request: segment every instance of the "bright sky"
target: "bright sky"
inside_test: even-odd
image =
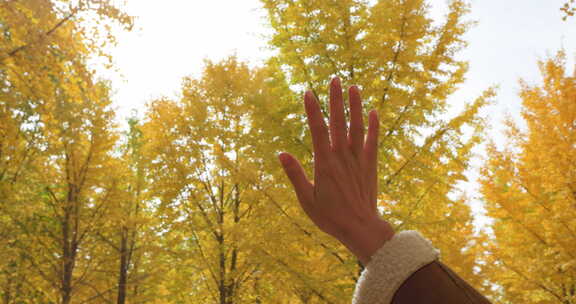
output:
[[[205,57],[216,61],[233,53],[255,65],[260,63],[271,53],[266,48],[265,34],[270,32],[266,26],[265,14],[258,0],[221,0],[199,1],[172,0],[154,1],[128,0],[127,12],[137,17],[136,24],[139,30],[119,36],[119,45],[111,52],[123,77],[115,74],[112,78],[116,93],[114,99],[119,108],[120,116],[125,117],[134,107],[141,113],[147,100],[164,95],[173,95],[179,90],[181,78],[187,75],[199,76]],[[562,45],[567,52],[571,71],[576,53],[576,17],[562,22],[560,9],[564,0],[471,0],[472,10],[470,18],[480,22],[465,35],[470,46],[460,54],[465,59],[470,61],[470,68],[466,81],[450,100],[453,104],[472,100],[490,85],[499,84],[497,104],[487,109],[494,131],[489,134],[499,134],[505,111],[517,116],[520,107],[518,78],[522,78],[533,83],[540,79],[536,61],[556,52]],[[429,0],[433,7],[432,15],[436,18],[442,18],[446,5],[446,0]],[[462,187],[475,193],[476,184],[472,182]],[[472,204],[475,212],[482,212],[478,201]],[[492,135],[497,142],[502,142],[502,136]],[[475,175],[472,170],[469,176],[474,179]]]
[[[172,0],[154,1],[128,0],[127,12],[136,17],[136,31],[122,34],[118,37],[119,43],[112,53],[118,68],[124,77],[113,77],[117,94],[114,98],[119,107],[120,113],[127,115],[131,108],[137,108],[141,112],[146,101],[164,95],[172,95],[179,91],[182,77],[190,75],[199,76],[205,59],[220,60],[235,52],[241,60],[247,60],[253,65],[261,63],[270,51],[265,50],[267,40],[262,37],[268,31],[265,25],[264,13],[258,0],[220,0],[200,1]]]

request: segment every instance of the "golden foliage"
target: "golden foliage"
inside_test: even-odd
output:
[[[493,143],[489,147],[489,158],[482,171],[481,190],[487,205],[488,215],[494,218],[493,236],[486,241],[486,263],[484,269],[491,281],[499,287],[495,296],[511,303],[576,303],[576,258],[576,102],[576,78],[565,74],[566,59],[564,51],[559,51],[556,56],[539,62],[543,83],[539,85],[530,85],[522,81],[520,94],[523,106],[522,115],[526,124],[525,128],[518,126],[509,120],[507,137],[508,143],[504,149],[498,149]]]
[[[367,109],[377,108],[382,124],[379,172],[381,214],[399,229],[419,229],[442,250],[442,259],[477,287],[483,283],[475,273],[479,253],[466,196],[453,195],[457,184],[464,180],[473,149],[481,140],[483,122],[478,112],[494,95],[489,89],[449,119],[447,99],[463,81],[468,64],[455,57],[465,45],[462,36],[470,25],[463,20],[469,10],[463,1],[452,0],[444,24],[433,25],[424,0],[362,1],[307,1],[263,0],[273,32],[270,44],[279,51],[264,66],[253,68],[231,56],[220,62],[206,61],[201,78],[184,77],[179,98],[160,98],[147,105],[144,118],[132,117],[124,134],[114,123],[114,113],[110,99],[110,83],[96,79],[86,62],[91,58],[110,59],[105,47],[116,42],[109,27],[115,24],[130,30],[133,20],[111,1],[69,1],[31,0],[0,3],[0,211],[0,293],[6,303],[254,303],[348,303],[361,268],[358,262],[340,243],[317,230],[304,215],[276,157],[279,151],[290,151],[310,171],[313,157],[301,99],[303,86],[313,89],[326,107],[325,89],[331,76],[339,75],[345,83],[360,85]],[[573,263],[566,259],[563,268],[572,269]],[[530,225],[557,225],[532,221]]]
[[[466,44],[462,37],[471,24],[464,20],[469,8],[464,1],[451,1],[444,23],[434,24],[428,15],[428,4],[421,0],[365,1],[313,1],[263,0],[271,26],[274,30],[270,43],[279,53],[269,61],[280,65],[293,87],[310,89],[318,96],[325,114],[327,107],[327,85],[332,76],[339,76],[344,84],[360,86],[366,109],[376,108],[379,114],[382,132],[379,145],[379,188],[382,194],[379,200],[384,215],[398,230],[417,229],[431,239],[443,252],[442,259],[457,270],[474,285],[479,285],[481,281],[473,271],[478,252],[474,250],[472,218],[465,198],[453,196],[457,182],[466,180],[464,173],[472,156],[472,149],[480,142],[483,122],[477,112],[495,95],[492,89],[487,90],[475,100],[463,106],[464,111],[447,120],[447,99],[463,81],[468,67],[467,62],[457,59],[456,55]],[[350,278],[349,284],[353,284],[358,270],[354,263],[346,262],[342,267]],[[327,274],[317,274],[319,280]]]

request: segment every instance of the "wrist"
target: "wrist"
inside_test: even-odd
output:
[[[365,267],[370,260],[371,256],[381,247],[394,236],[394,231],[391,225],[387,222],[378,217],[375,218],[375,219],[354,227],[348,231],[345,235],[339,237],[340,242],[348,248],[360,261]]]

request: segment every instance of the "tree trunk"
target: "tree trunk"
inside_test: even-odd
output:
[[[118,285],[117,304],[124,304],[126,299],[127,282],[128,260],[127,235],[127,229],[123,226],[121,233],[120,256],[120,265],[118,281]]]

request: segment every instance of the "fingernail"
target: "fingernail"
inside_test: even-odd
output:
[[[314,108],[316,103],[317,103],[317,99],[316,96],[312,90],[308,90],[310,91],[307,91],[305,99],[305,106],[306,104],[307,108],[312,109]]]
[[[278,157],[281,163],[284,165],[287,163],[288,157],[286,153],[282,152],[281,151],[278,155]]]
[[[376,123],[378,122],[378,113],[376,109],[371,110],[372,114],[371,114],[373,118],[375,124]]]
[[[338,76],[336,76],[332,79],[332,83],[335,84],[341,85],[340,84],[340,80]]]

